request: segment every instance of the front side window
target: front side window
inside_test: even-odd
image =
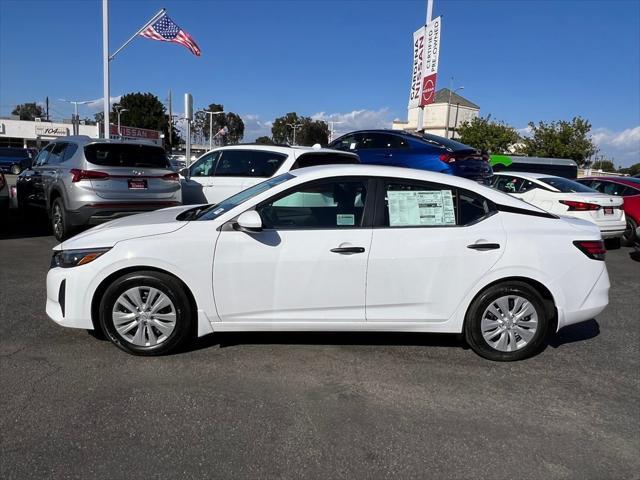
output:
[[[62,162],[64,162],[71,158],[74,155],[78,148],[78,145],[77,145],[73,143],[68,143],[65,149],[63,159],[62,157]]]
[[[347,151],[354,150],[358,150],[358,141],[355,134],[351,134],[342,137],[329,145],[330,148]]]
[[[64,157],[65,151],[66,143],[56,143],[53,148],[49,155],[47,160],[47,164],[56,165],[62,162]]]
[[[214,175],[216,163],[220,155],[220,152],[210,152],[198,160],[194,165],[190,167],[192,177],[209,177]]]
[[[621,196],[623,195],[624,186],[611,182],[603,182],[603,187],[601,191],[606,194],[610,195],[614,195]]]
[[[496,175],[493,186],[498,190],[508,193],[515,193],[519,192],[524,182],[524,179],[518,177],[502,175]]]
[[[302,185],[291,191],[284,194],[261,205],[256,209],[261,216],[265,228],[270,229],[336,229],[360,227],[363,223],[364,207],[367,189],[365,180],[352,180],[338,179],[331,181],[314,182]]]
[[[53,148],[55,144],[49,144],[51,145],[47,145],[44,149],[39,152],[34,162],[35,167],[36,166],[41,166],[46,164],[48,159],[49,154]]]

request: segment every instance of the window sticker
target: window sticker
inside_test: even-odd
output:
[[[218,215],[224,211],[226,209],[222,208],[220,208],[216,209],[213,213],[214,215]]]
[[[350,145],[350,150],[355,150],[356,148],[356,142],[352,142]]]
[[[355,224],[355,215],[353,214],[337,214],[336,218],[336,222],[338,226],[354,226]]]
[[[451,190],[436,191],[387,191],[388,199],[389,220],[390,226],[444,226],[455,225],[455,215],[452,192]]]

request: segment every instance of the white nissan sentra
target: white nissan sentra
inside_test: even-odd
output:
[[[149,355],[168,353],[195,336],[227,331],[390,331],[462,333],[477,354],[493,360],[518,360],[536,353],[544,344],[547,333],[597,316],[608,304],[609,281],[604,259],[605,251],[598,227],[584,220],[558,217],[503,193],[465,179],[427,171],[367,165],[330,165],[300,169],[271,178],[214,205],[171,208],[124,218],[94,228],[55,247],[47,282],[47,315],[62,326],[101,330],[116,346],[132,354]]]

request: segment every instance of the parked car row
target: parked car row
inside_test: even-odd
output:
[[[34,158],[38,150],[27,148],[5,147],[0,147],[0,172],[5,173],[10,173],[14,175],[17,175],[24,170],[31,167]]]

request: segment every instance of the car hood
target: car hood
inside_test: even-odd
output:
[[[176,220],[177,216],[183,211],[194,208],[194,205],[188,205],[163,209],[129,216],[99,225],[71,238],[56,246],[53,250],[63,250],[106,247],[111,247],[120,241],[143,237],[165,234],[177,231],[189,222]]]

